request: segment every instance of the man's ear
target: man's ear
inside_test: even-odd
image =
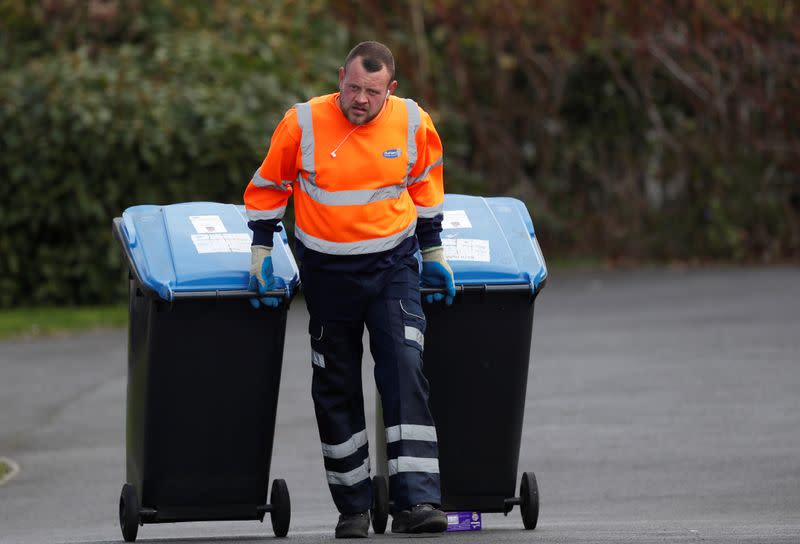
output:
[[[345,73],[344,67],[340,67],[339,69],[338,76],[339,88],[341,92],[342,89]]]
[[[397,80],[394,80],[389,84],[388,89],[390,94],[394,94],[395,91],[398,86],[398,84]]]

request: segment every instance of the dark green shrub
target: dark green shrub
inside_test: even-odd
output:
[[[223,31],[198,30],[154,35],[145,43],[93,49],[85,46],[39,57],[5,71],[0,77],[0,208],[0,304],[101,302],[118,299],[124,289],[120,251],[111,238],[111,219],[133,204],[201,201],[241,202],[245,185],[265,154],[271,131],[289,105],[330,88],[335,79],[335,64],[347,50],[334,24],[306,15],[245,26],[246,39],[234,40]],[[327,70],[326,78],[315,70]]]

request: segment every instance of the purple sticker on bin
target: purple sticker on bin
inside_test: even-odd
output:
[[[477,511],[461,511],[457,512],[447,512],[447,532],[464,531],[472,531],[481,530],[481,513]]]

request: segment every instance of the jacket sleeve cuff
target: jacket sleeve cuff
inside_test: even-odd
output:
[[[276,219],[272,219],[268,220],[249,221],[248,226],[253,232],[253,238],[252,245],[259,245],[266,246],[271,248],[273,245],[273,236],[275,232],[280,232],[283,228],[278,224],[280,220]]]
[[[416,230],[416,235],[421,249],[425,249],[442,245],[440,234],[442,230],[442,225],[443,214],[439,214],[432,218],[418,218]]]

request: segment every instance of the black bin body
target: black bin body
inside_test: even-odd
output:
[[[530,291],[494,289],[489,286],[473,293],[467,288],[450,309],[437,304],[426,304],[427,329],[425,337],[424,372],[430,384],[430,406],[437,430],[443,509],[447,511],[476,510],[487,512],[503,512],[508,510],[505,500],[515,496],[515,492],[527,385],[534,310],[534,300]]]
[[[144,513],[151,509],[155,511],[147,522],[241,519],[261,519],[265,513],[258,508],[266,504],[285,335],[286,311],[255,311],[245,299],[184,299],[168,302],[146,295],[134,278],[130,288],[130,308],[127,410],[127,481],[136,486]]]

